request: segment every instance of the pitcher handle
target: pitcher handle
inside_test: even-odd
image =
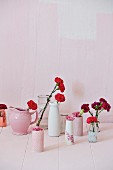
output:
[[[36,123],[36,122],[38,119],[38,111],[36,109],[36,111],[31,113],[31,114],[36,113],[36,115],[35,120],[30,123],[30,125]]]

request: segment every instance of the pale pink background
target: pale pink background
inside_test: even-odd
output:
[[[62,112],[70,113],[79,110],[82,103],[92,102],[99,99],[101,97],[105,97],[113,105],[113,35],[113,0],[99,0],[98,2],[93,0],[79,0],[75,1],[71,0],[26,0],[1,0],[0,3],[0,80],[0,102],[4,102],[8,105],[26,107],[26,101],[30,99],[37,101],[37,95],[50,93],[54,85],[54,80],[55,76],[60,76],[64,79],[66,87],[66,102],[60,106]],[[113,117],[109,116],[109,121],[113,121]],[[112,115],[112,109],[111,112],[106,114]]]

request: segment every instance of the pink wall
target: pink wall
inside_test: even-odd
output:
[[[110,7],[113,6],[113,2],[109,0],[99,1],[98,3],[92,0],[87,0],[86,4],[82,1],[77,0],[76,2],[62,0],[62,2],[50,0],[33,0],[13,0],[7,1],[0,1],[0,75],[1,79],[0,84],[0,102],[4,102],[9,105],[18,106],[25,106],[27,100],[33,98],[31,99],[37,100],[37,95],[42,94],[46,94],[50,92],[54,85],[54,76],[60,76],[65,80],[66,88],[66,102],[60,106],[63,112],[71,112],[80,109],[80,105],[85,102],[92,102],[99,99],[101,97],[105,97],[112,105],[113,101],[113,80],[112,76],[113,70],[113,9]]]

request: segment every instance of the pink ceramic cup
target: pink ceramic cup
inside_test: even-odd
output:
[[[40,128],[39,130],[33,130],[36,128],[33,128],[32,135],[32,142],[31,146],[32,144],[31,148],[32,146],[32,151],[37,152],[43,152],[44,150],[44,129]]]
[[[83,136],[83,117],[79,115],[81,114],[79,112],[75,112],[73,113],[72,114],[74,118],[73,125],[74,135],[77,136]]]
[[[83,117],[82,116],[80,117],[75,117],[74,121],[73,121],[74,135],[77,136],[83,136]]]

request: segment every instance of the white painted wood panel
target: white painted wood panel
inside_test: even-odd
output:
[[[81,170],[85,170],[83,169],[92,170],[90,169],[95,170],[94,165],[93,159],[92,158],[92,154],[90,148],[90,146],[88,142],[87,130],[86,129],[84,125],[84,135],[79,137],[77,136],[75,136],[75,144],[70,146],[67,146],[64,141],[64,135],[59,138],[59,170],[76,170],[74,169]]]
[[[44,142],[45,147],[44,152],[40,153],[36,153],[31,151],[31,134],[30,136],[28,145],[26,153],[24,162],[23,167],[23,169],[21,170],[32,170],[30,169],[38,170],[36,169],[45,170],[58,170],[59,164],[59,151],[58,147],[59,149],[58,137],[49,137],[47,131],[45,131]]]
[[[27,148],[27,144],[29,139],[29,135],[17,136],[12,134],[12,131],[8,125],[7,127],[3,128],[2,133],[0,135],[0,169],[3,170],[9,170],[9,168],[13,170],[21,170],[23,163],[24,158],[26,149]]]
[[[14,0],[6,1],[1,0],[0,3],[0,77],[2,81],[0,81],[0,103],[3,102],[8,105],[12,105],[20,107],[26,107],[27,100],[32,99],[37,100],[37,95],[50,93],[50,92],[54,85],[54,78],[57,76],[64,78],[66,86],[66,102],[62,105],[61,110],[64,112],[71,112],[80,110],[80,105],[84,102],[91,102],[101,97],[107,98],[112,105],[113,101],[113,95],[112,97],[113,89],[113,82],[112,75],[113,69],[112,65],[113,61],[113,17],[113,0],[101,0],[97,2],[92,0],[86,0],[86,4],[83,0],[72,1],[64,0],[60,1],[50,0]],[[113,115],[113,111],[111,111],[111,115]],[[113,121],[112,117],[111,121]]]
[[[30,170],[32,169],[37,170],[38,168],[42,170],[67,170],[69,169],[74,170],[75,168],[78,170],[88,169],[89,170],[98,170],[102,169],[105,170],[107,169],[112,170],[113,164],[113,159],[112,155],[113,151],[112,147],[113,139],[113,124],[111,123],[102,123],[100,124],[100,128],[101,132],[98,135],[98,139],[97,143],[89,143],[88,140],[87,131],[85,127],[84,128],[84,136],[79,137],[75,137],[75,144],[70,146],[65,145],[64,136],[65,135],[61,135],[58,139],[58,137],[49,137],[46,129],[45,134],[45,140],[44,142],[45,148],[44,152],[40,153],[36,153],[31,151],[31,134],[26,135],[18,136],[12,134],[10,126],[3,128],[1,133],[0,134],[0,169],[3,170],[8,170],[9,168],[13,170],[17,169],[18,170]]]
[[[111,123],[105,124],[107,123],[103,123],[100,127],[101,132],[98,135],[98,142],[96,143],[89,143],[87,133],[85,127],[84,130],[84,136],[80,137],[75,137],[75,144],[71,146],[69,146],[65,145],[64,139],[64,135],[62,135],[58,138],[59,137],[49,137],[47,133],[47,131],[45,131],[45,148],[44,152],[40,153],[36,153],[31,151],[31,133],[30,135],[26,135],[18,136],[12,134],[9,126],[3,129],[2,133],[0,135],[0,169],[7,170],[9,169],[9,165],[12,170],[18,169],[16,170],[28,170],[40,168],[42,170],[49,170],[66,170],[70,169],[73,170],[76,168],[79,170],[86,169],[91,170],[89,169],[97,170],[102,169],[106,170],[107,169],[112,170],[113,164],[112,152],[113,152],[112,148],[113,136],[113,124]]]
[[[105,123],[101,125],[100,131],[101,131],[98,135],[98,142],[95,144],[90,144],[90,148],[91,148],[92,155],[95,165],[95,169],[98,170],[102,169],[104,170],[108,170],[106,169],[112,170],[113,168],[113,146],[112,148],[113,144],[113,124],[107,124]]]

